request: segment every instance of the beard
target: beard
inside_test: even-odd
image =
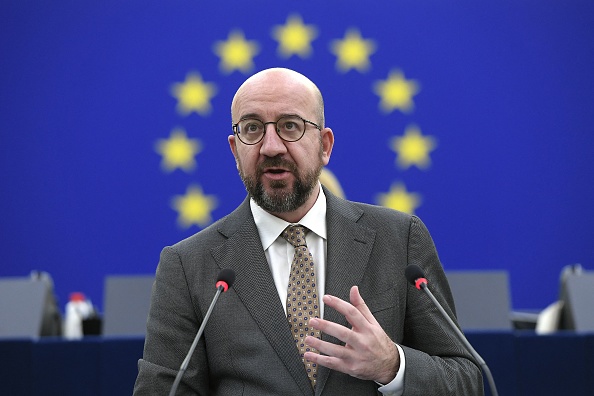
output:
[[[302,175],[299,172],[295,164],[285,160],[280,157],[271,157],[267,158],[258,166],[255,176],[250,176],[245,174],[240,166],[239,173],[242,180],[248,193],[260,207],[269,212],[274,213],[280,213],[291,212],[297,209],[303,205],[311,195],[318,181],[322,170],[321,154],[320,152],[319,164],[316,168]],[[273,181],[269,184],[272,191],[268,192],[261,181],[263,169],[267,167],[283,167],[287,169],[296,177],[290,189],[287,181]]]

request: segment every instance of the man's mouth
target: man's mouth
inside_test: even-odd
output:
[[[281,174],[287,172],[288,172],[288,170],[280,168],[266,168],[265,170],[264,168],[264,173]]]
[[[258,178],[265,177],[272,180],[284,180],[291,175],[297,175],[297,170],[295,165],[291,162],[278,157],[273,158],[268,158],[259,165],[258,170]]]

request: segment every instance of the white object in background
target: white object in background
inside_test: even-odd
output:
[[[71,293],[69,302],[66,305],[65,319],[63,329],[63,334],[64,338],[71,340],[81,339],[83,336],[83,326],[82,324],[83,320],[89,318],[93,313],[93,307],[90,301],[86,299],[85,294],[78,292]]]
[[[556,301],[544,309],[538,316],[535,330],[536,334],[543,335],[550,334],[555,332],[559,330],[559,326],[561,315],[562,310],[564,305],[562,301]]]

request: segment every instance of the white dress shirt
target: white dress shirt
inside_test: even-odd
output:
[[[286,303],[290,270],[294,254],[294,247],[281,236],[285,228],[291,224],[267,212],[257,205],[254,200],[250,198],[250,206],[254,219],[279,297],[286,314]],[[319,297],[324,296],[325,288],[327,246],[326,208],[326,198],[321,186],[317,199],[313,206],[303,218],[297,223],[309,229],[306,235],[306,243],[313,257]],[[400,367],[395,379],[388,384],[380,387],[379,391],[385,395],[394,396],[400,396],[403,391],[403,386],[405,363],[405,356],[400,346],[396,344],[400,357]],[[320,312],[322,319],[324,314],[324,304],[320,297]]]

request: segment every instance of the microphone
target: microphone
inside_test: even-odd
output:
[[[189,364],[192,355],[204,330],[206,324],[221,293],[225,292],[233,285],[235,278],[235,272],[230,269],[222,269],[219,274],[215,285],[217,289],[216,293],[204,318],[200,327],[188,352],[180,367],[170,391],[169,396],[174,396],[185,372]]]
[[[427,280],[423,271],[420,267],[412,263],[405,268],[405,276],[409,283],[415,286],[417,289],[422,290],[428,295],[435,306],[437,307],[441,314],[447,321],[450,326],[454,331],[457,337],[480,365],[488,381],[490,390],[492,396],[498,396],[498,394],[495,383],[489,368],[486,363],[482,358],[475,350],[441,305],[428,288],[427,284]]]

